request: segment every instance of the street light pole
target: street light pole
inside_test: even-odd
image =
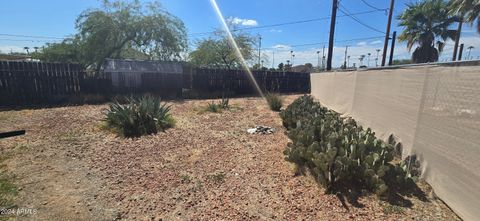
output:
[[[260,67],[261,63],[261,44],[262,38],[260,34],[259,37],[259,45],[258,54],[259,52],[258,57],[258,64]]]
[[[292,61],[293,64],[293,51],[290,51],[291,56],[290,60]]]
[[[275,67],[275,50],[272,50],[272,69],[276,68]]]
[[[348,47],[350,46],[347,45],[345,50],[344,65],[344,69],[348,68],[347,67],[347,61]]]
[[[322,68],[324,71],[325,67],[325,45],[323,46],[322,57]]]
[[[319,71],[320,69],[320,54],[319,56],[320,52],[321,51],[317,51],[317,67]]]
[[[368,65],[366,66],[370,67],[370,61],[371,53],[366,54],[368,55]]]
[[[379,52],[382,50],[378,49],[375,51],[377,52],[376,59],[376,67],[378,67],[378,66]]]
[[[470,58],[471,50],[475,47],[472,46],[470,46],[466,49],[470,50],[468,52],[467,59],[465,60],[469,60]]]

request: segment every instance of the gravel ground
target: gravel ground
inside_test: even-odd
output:
[[[107,105],[90,105],[44,109],[0,112],[0,131],[27,129],[26,136],[0,140],[0,154],[9,156],[3,163],[19,188],[16,204],[19,208],[33,208],[37,210],[37,214],[15,217],[19,220],[239,220],[460,220],[442,201],[435,197],[428,185],[419,184],[428,197],[422,200],[413,196],[402,199],[402,204],[411,206],[396,206],[380,200],[373,196],[360,197],[357,204],[351,204],[334,195],[326,195],[310,176],[294,176],[294,166],[284,160],[283,151],[288,141],[278,113],[270,111],[262,99],[255,98],[231,99],[234,109],[220,113],[201,112],[209,100],[174,102],[172,111],[177,123],[176,127],[154,136],[148,136],[133,140],[120,138],[101,128],[102,111]],[[246,130],[257,125],[273,126],[278,130],[272,135],[249,135]],[[297,96],[285,96],[286,103],[292,102]]]

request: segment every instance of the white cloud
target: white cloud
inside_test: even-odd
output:
[[[460,42],[464,44],[463,58],[461,59],[466,59],[469,50],[467,49],[470,45],[474,47],[471,51],[469,60],[470,59],[480,59],[480,38],[477,34],[477,36],[462,37]],[[450,61],[452,58],[454,43],[454,42],[450,40],[448,41],[447,41],[443,51],[440,56],[439,61]]]
[[[227,19],[228,21],[229,22],[235,25],[248,26],[258,26],[258,22],[256,20],[250,19],[244,19],[236,17],[231,17]]]
[[[367,45],[367,42],[360,42],[356,44],[358,45],[356,46],[363,46]]]
[[[10,46],[6,45],[8,46],[0,46],[0,52],[4,53],[17,52],[25,52],[24,48],[19,46]]]
[[[284,31],[280,29],[279,29],[272,29],[268,30],[271,32],[280,33]]]
[[[290,50],[291,47],[288,45],[278,44],[276,45],[275,45],[271,48],[277,49]]]
[[[378,40],[370,42],[371,45],[380,44],[383,42],[381,40]]]
[[[276,66],[281,62],[286,63],[286,61],[291,59],[290,50],[293,50],[295,55],[294,62],[295,65],[310,63],[317,67],[318,63],[318,58],[317,51],[320,51],[320,58],[322,55],[322,47],[314,48],[316,47],[300,48],[297,47],[293,48],[288,45],[278,44],[272,47],[273,49],[263,50],[263,52],[271,58],[273,50],[275,50],[275,57],[274,61]],[[366,56],[363,62],[364,66],[369,64],[372,67],[376,65],[377,49],[382,49],[379,44],[372,45],[370,42],[364,46],[363,44],[351,46],[348,49],[348,55],[350,56],[349,65],[352,66],[354,62],[358,66],[360,62],[358,58],[362,55]],[[466,37],[462,37],[461,42],[465,44],[465,48],[463,54],[464,60],[468,55],[468,51],[466,48],[469,46],[475,46],[471,51],[470,57],[474,59],[480,59],[480,36],[476,36]],[[411,52],[408,51],[405,43],[397,42],[394,54],[394,59],[411,59]],[[333,67],[337,68],[344,63],[344,58],[345,46],[334,46],[333,61]],[[454,42],[452,41],[448,41],[440,57],[439,61],[446,61],[451,60]],[[378,63],[381,63],[382,50],[379,53],[379,59]],[[389,56],[390,50],[389,47],[387,56]],[[370,53],[370,59],[368,59],[368,53]],[[327,54],[327,48],[324,54]],[[273,66],[271,62],[269,66]]]

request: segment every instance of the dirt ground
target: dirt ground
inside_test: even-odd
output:
[[[90,105],[44,109],[0,112],[0,131],[27,129],[25,136],[0,140],[0,152],[5,158],[2,163],[18,188],[15,204],[20,208],[32,208],[36,210],[35,214],[11,217],[18,220],[455,220],[459,219],[443,202],[436,198],[427,185],[420,185],[429,198],[423,200],[413,196],[403,199],[403,206],[392,205],[373,196],[362,196],[355,205],[344,203],[335,195],[326,195],[310,176],[294,176],[293,165],[284,160],[283,151],[288,141],[278,113],[270,111],[264,101],[258,98],[231,99],[235,109],[218,113],[201,113],[209,100],[177,102],[173,103],[173,114],[177,122],[176,127],[158,135],[143,137],[135,140],[119,138],[107,131],[101,129],[102,112],[106,105]],[[249,135],[245,130],[256,125],[274,126],[278,131],[272,135]],[[296,96],[286,96],[286,103],[291,103]]]

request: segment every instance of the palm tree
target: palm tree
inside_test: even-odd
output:
[[[24,50],[26,50],[28,56],[29,54],[29,47],[24,47]]]
[[[450,0],[450,12],[455,14],[464,15],[462,16],[465,20],[465,22],[473,23],[476,19],[477,21],[477,30],[480,34],[480,1],[478,0]]]
[[[365,55],[361,55],[359,58],[360,63],[360,67],[363,66],[363,61],[365,57]]]
[[[448,4],[442,0],[428,0],[415,3],[407,4],[407,9],[397,18],[399,21],[399,26],[403,26],[404,30],[399,37],[399,41],[407,42],[407,47],[410,52],[414,45],[418,45],[412,55],[412,59],[413,63],[421,63],[434,62],[438,61],[439,54],[443,51],[443,47],[448,39],[455,39],[457,31],[448,28],[454,23],[459,21],[458,17],[449,15]],[[437,44],[437,49],[434,45]]]
[[[470,50],[468,52],[467,59],[466,60],[472,59],[470,58],[471,50],[474,49],[474,46],[470,46],[466,49]]]
[[[461,21],[459,22],[457,35],[455,41],[453,56],[453,60],[455,61],[457,56],[458,46],[459,44],[462,27],[464,21],[472,23],[477,19],[477,29],[480,34],[480,1],[476,0],[450,0],[449,3],[450,12],[452,15],[456,15],[460,17]]]

